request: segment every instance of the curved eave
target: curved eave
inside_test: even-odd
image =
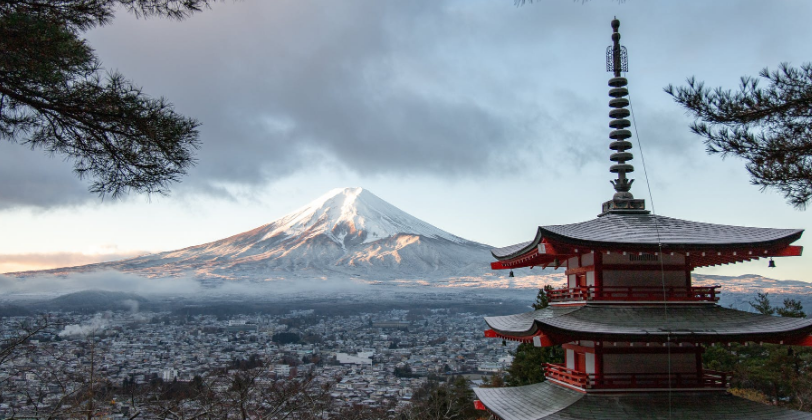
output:
[[[760,341],[790,344],[806,341],[812,331],[812,320],[807,319],[774,317],[728,309],[712,305],[665,308],[661,305],[647,307],[633,306],[586,305],[579,307],[550,307],[537,311],[501,317],[486,317],[485,320],[489,327],[499,334],[520,339],[541,333],[554,338],[558,341],[570,341],[580,339],[611,341],[634,341],[663,342],[671,340],[691,342],[731,342]]]
[[[543,419],[574,404],[585,396],[585,394],[555,385],[549,381],[525,386],[513,387],[485,388],[472,388],[478,399],[492,413],[504,420],[534,420]]]
[[[541,226],[539,227],[533,240],[512,245],[505,247],[493,249],[491,251],[492,256],[498,260],[508,260],[525,254],[536,249],[543,239]]]
[[[489,327],[497,333],[503,336],[519,338],[532,336],[538,332],[538,321],[540,320],[556,318],[579,310],[582,307],[571,307],[549,306],[546,308],[534,311],[511,315],[483,318]]]
[[[539,227],[537,235],[554,242],[574,247],[579,247],[598,250],[619,249],[630,251],[653,252],[658,252],[662,246],[662,252],[686,252],[709,251],[721,252],[737,250],[748,248],[755,249],[779,250],[798,240],[803,235],[803,230],[798,230],[793,233],[781,238],[766,241],[717,243],[698,243],[678,242],[648,243],[614,241],[610,242],[604,241],[597,241],[573,238],[550,231],[543,227]]]
[[[625,419],[669,419],[673,420],[696,419],[742,419],[765,420],[789,420],[812,419],[812,413],[790,410],[751,401],[722,392],[644,392],[607,395],[587,394],[567,389],[547,381],[541,383],[518,387],[488,388],[473,388],[478,399],[487,410],[502,420],[561,420],[582,419],[586,420]]]

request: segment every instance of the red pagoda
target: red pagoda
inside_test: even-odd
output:
[[[505,420],[570,419],[686,419],[709,418],[751,419],[811,419],[812,414],[764,405],[727,394],[727,373],[703,369],[702,358],[706,345],[749,342],[812,346],[812,320],[768,316],[729,309],[718,306],[718,287],[693,287],[690,273],[696,268],[776,257],[801,256],[802,247],[790,245],[801,237],[803,230],[756,228],[692,222],[650,214],[643,199],[635,199],[630,191],[633,181],[626,176],[634,169],[631,163],[627,80],[620,74],[627,71],[626,51],[619,43],[619,20],[612,20],[613,44],[607,51],[607,69],[615,74],[609,81],[610,128],[611,172],[616,173],[614,198],[602,204],[602,212],[596,219],[574,224],[539,226],[532,240],[491,251],[497,261],[490,265],[497,270],[539,266],[566,267],[567,287],[550,292],[550,306],[533,312],[507,316],[484,318],[489,327],[485,336],[530,343],[538,347],[561,345],[565,350],[565,363],[542,365],[547,381],[529,386],[498,388],[476,388],[477,407]]]

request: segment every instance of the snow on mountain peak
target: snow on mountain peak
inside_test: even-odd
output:
[[[444,239],[457,243],[462,243],[467,241],[424,222],[404,212],[376,196],[369,191],[359,187],[333,189],[312,202],[272,223],[263,239],[267,239],[278,235],[312,237],[324,233],[343,246],[372,242],[399,234],[412,234],[433,238]]]
[[[488,267],[488,246],[460,238],[409,215],[362,188],[344,188],[333,190],[301,208],[269,224],[219,240],[182,249],[153,254],[122,261],[73,268],[67,270],[90,271],[100,269],[113,269],[153,277],[193,276],[211,282],[242,279],[261,280],[315,276],[322,279],[336,275],[368,278],[373,280],[434,279],[458,276],[481,275]]]

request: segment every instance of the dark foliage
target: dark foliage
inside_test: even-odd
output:
[[[759,313],[766,315],[771,315],[775,314],[776,308],[772,307],[768,297],[768,293],[757,293],[755,300],[749,302],[750,306]]]
[[[564,360],[564,351],[561,346],[545,347],[544,348],[536,347],[531,343],[522,343],[517,347],[516,351],[512,353],[514,359],[507,371],[507,377],[506,382],[508,386],[519,386],[542,382],[545,380],[543,365],[545,363],[562,363]],[[535,302],[532,305],[533,309],[537,310],[545,308],[549,305],[549,294],[553,286],[547,285],[538,291]]]
[[[704,367],[708,369],[732,372],[731,385],[734,391],[743,396],[769,403],[785,405],[795,409],[809,411],[812,407],[812,349],[781,345],[748,343],[744,344],[734,343],[729,345],[719,345],[706,348],[703,358]],[[767,294],[759,293],[754,301],[750,302],[751,306],[759,312],[766,315],[776,314],[788,317],[806,317],[800,302],[790,299],[785,299],[783,307],[772,307]]]
[[[503,387],[507,385],[504,375],[500,372],[495,374],[491,376],[482,376],[483,385],[480,387],[487,388],[496,388]]]
[[[116,196],[130,191],[164,193],[170,183],[178,181],[194,163],[193,151],[199,147],[197,121],[177,114],[166,100],[149,96],[118,72],[104,72],[93,50],[80,35],[87,30],[110,23],[116,8],[121,7],[141,17],[163,17],[182,19],[208,5],[211,0],[0,0],[0,137],[65,157],[73,162],[75,171],[80,178],[89,177],[93,180],[90,191],[102,195]]]
[[[750,306],[758,312],[765,315],[776,315],[783,317],[806,318],[806,314],[803,310],[803,306],[799,300],[787,298],[783,300],[783,307],[773,307],[771,304],[767,293],[757,293],[755,300],[749,302]]]
[[[395,376],[402,378],[408,378],[413,377],[412,369],[411,369],[410,365],[406,364],[402,364],[395,367],[393,372]]]
[[[733,155],[744,159],[753,184],[766,188],[774,188],[781,192],[793,206],[804,208],[812,197],[812,64],[804,64],[798,69],[783,62],[777,71],[761,70],[760,79],[747,76],[742,77],[738,90],[710,89],[691,77],[683,87],[666,86],[665,90],[697,120],[691,127],[693,132],[703,137],[709,153],[719,153],[723,156]],[[759,87],[759,80],[763,80],[769,85],[765,88]]]
[[[261,358],[256,354],[252,354],[248,359],[240,358],[234,358],[229,366],[230,369],[236,369],[244,371],[253,369],[263,367],[264,365]]]
[[[479,414],[473,405],[474,395],[464,377],[456,377],[443,384],[432,380],[414,394],[411,407],[398,415],[399,419],[444,420],[471,420],[479,418]]]
[[[297,344],[300,340],[299,335],[295,333],[282,332],[280,333],[275,333],[272,337],[272,341],[279,344]]]
[[[784,317],[802,318],[806,318],[806,315],[803,309],[801,302],[797,300],[788,298],[783,300],[783,308],[777,308],[776,312],[779,316]]]
[[[549,294],[554,288],[550,285],[545,285],[543,288],[539,289],[538,293],[536,297],[536,301],[532,305],[533,309],[537,310],[545,308],[549,305]]]
[[[508,386],[519,386],[542,382],[545,380],[543,365],[545,363],[562,363],[564,360],[564,351],[561,346],[545,347],[536,347],[531,343],[521,343],[513,354],[514,358],[513,362],[507,371],[508,375],[506,381]]]

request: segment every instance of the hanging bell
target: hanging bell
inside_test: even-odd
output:
[[[771,268],[775,268],[776,266],[774,260],[771,258],[768,264],[768,267]]]
[[[506,341],[504,338],[502,341],[502,345],[505,346],[506,346]]]
[[[512,270],[510,270],[509,274],[509,278],[510,276],[511,278],[514,277],[514,274]]]

